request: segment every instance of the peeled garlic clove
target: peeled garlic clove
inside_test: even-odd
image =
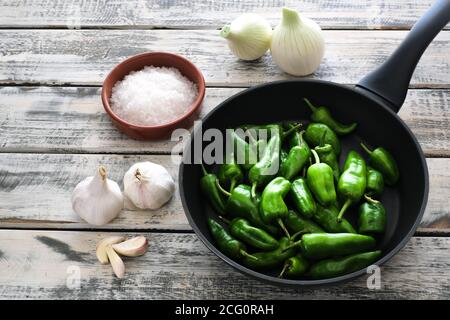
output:
[[[164,205],[173,195],[175,188],[175,184],[172,178],[168,172],[163,166],[148,161],[146,162],[136,163],[125,173],[124,180],[124,193],[135,206],[140,209],[157,209]]]
[[[96,255],[98,259],[101,264],[108,264],[109,260],[106,252],[106,248],[107,246],[119,243],[125,241],[126,238],[123,236],[112,236],[104,239],[98,242],[96,249]]]
[[[134,257],[142,255],[146,252],[148,247],[148,243],[147,239],[143,236],[138,236],[117,244],[113,244],[112,247],[116,253],[120,254],[121,255],[130,257]]]
[[[86,178],[76,186],[72,194],[72,205],[73,209],[82,219],[91,224],[96,225],[104,225],[111,221],[119,214],[123,207],[124,200],[119,185],[106,177],[106,169],[102,166],[100,166],[95,176]]]
[[[106,252],[109,260],[111,263],[111,265],[116,276],[121,279],[124,277],[125,271],[125,266],[122,260],[116,252],[112,249],[111,245],[106,246]]]

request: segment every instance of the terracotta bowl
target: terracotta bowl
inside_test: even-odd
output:
[[[173,130],[177,128],[187,128],[193,125],[193,121],[197,118],[201,108],[205,93],[205,83],[203,75],[195,65],[186,59],[178,55],[164,52],[149,52],[130,57],[119,64],[111,71],[103,82],[102,93],[102,99],[103,105],[106,111],[110,116],[115,125],[123,132],[132,138],[141,140],[160,139],[169,137]],[[198,95],[196,99],[185,114],[179,118],[171,122],[165,124],[152,126],[145,126],[132,124],[118,117],[112,110],[109,102],[113,88],[116,82],[121,80],[132,71],[137,71],[142,69],[146,66],[165,67],[174,67],[180,71],[184,76],[197,85],[198,89]]]

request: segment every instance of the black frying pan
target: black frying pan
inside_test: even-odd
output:
[[[342,139],[343,156],[351,149],[362,151],[359,146],[359,141],[366,141],[371,147],[382,146],[390,150],[399,164],[401,179],[395,188],[387,187],[381,199],[387,210],[388,216],[388,225],[387,230],[379,245],[384,255],[375,264],[383,264],[404,247],[419,225],[425,209],[429,190],[428,173],[425,158],[420,146],[413,134],[397,114],[405,99],[411,77],[416,65],[427,46],[450,20],[450,0],[438,0],[414,26],[400,46],[384,64],[361,80],[357,86],[353,88],[330,82],[306,79],[273,82],[250,88],[233,96],[220,104],[203,119],[203,130],[210,128],[217,128],[222,131],[246,123],[266,123],[309,119],[310,111],[302,102],[302,97],[309,97],[315,104],[328,106],[335,118],[344,123],[358,122],[356,133]],[[207,216],[214,214],[206,204],[199,190],[199,181],[201,177],[201,167],[197,164],[187,164],[200,160],[201,155],[194,155],[194,136],[200,134],[200,128],[196,128],[185,150],[183,162],[180,166],[179,183],[182,203],[190,224],[198,236],[211,251],[237,270],[253,277],[273,284],[294,286],[330,284],[351,279],[364,274],[366,269],[335,278],[320,280],[296,280],[280,279],[274,274],[257,272],[245,267],[221,253],[216,247],[207,227]],[[356,216],[355,212],[348,212],[347,217]]]

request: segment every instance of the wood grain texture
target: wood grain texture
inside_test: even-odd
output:
[[[100,94],[100,89],[87,87],[0,87],[0,152],[77,153],[170,153],[177,142],[168,140],[149,142],[144,142],[132,140],[119,132],[112,124],[101,103]],[[411,89],[400,113],[401,118],[408,124],[417,137],[427,156],[450,156],[450,116],[449,112],[450,90],[421,90]],[[208,88],[200,118],[228,97],[243,90],[239,88]]]
[[[21,84],[36,83],[45,84],[100,85],[107,74],[115,65],[129,56],[147,51],[167,51],[181,54],[197,65],[203,73],[208,86],[225,86],[242,87],[270,81],[293,78],[280,71],[272,62],[269,53],[256,62],[245,62],[237,60],[230,52],[225,41],[219,37],[217,30],[90,30],[0,30],[2,42],[0,49],[0,84]],[[406,35],[406,31],[324,31],[327,47],[324,59],[319,69],[310,77],[347,84],[354,84],[386,59]],[[436,38],[424,54],[416,69],[411,82],[411,87],[450,87],[450,31],[443,31]]]
[[[247,0],[243,1],[233,0],[222,1],[208,0],[191,1],[181,0],[116,0],[112,1],[90,0],[57,1],[41,0],[34,1],[24,0],[11,1],[2,0],[0,4],[0,27],[8,27],[23,28],[27,27],[40,28],[54,27],[69,28],[81,27],[86,28],[98,27],[103,28],[184,28],[188,29],[205,28],[218,28],[232,20],[243,12],[255,12],[267,18],[273,26],[279,23],[281,7],[285,6],[297,9],[306,16],[317,21],[322,28],[327,29],[341,28],[362,29],[403,29],[410,28],[414,23],[433,2],[432,0],[399,0],[395,1],[383,0],[315,0],[307,1],[285,0]]]
[[[367,277],[363,276],[349,283],[323,288],[288,289],[270,286],[249,278],[239,273],[213,255],[197,238],[194,234],[165,234],[155,233],[145,234],[149,241],[149,251],[145,256],[125,260],[127,271],[124,279],[120,280],[115,278],[109,265],[100,265],[96,260],[94,251],[98,240],[108,235],[91,232],[7,231],[2,229],[0,247],[3,254],[0,260],[0,297],[8,299],[221,299],[396,299],[450,299],[450,288],[449,284],[450,268],[450,238],[413,238],[406,247],[381,269],[381,290],[369,290],[366,285]],[[74,272],[79,271],[80,277],[79,287],[74,286]]]
[[[125,172],[135,162],[148,160],[164,165],[177,182],[178,178],[178,165],[172,161],[170,156],[160,155],[90,155],[68,154],[19,154],[5,153],[0,155],[0,228],[24,228],[89,229],[94,227],[85,223],[72,211],[70,198],[72,191],[76,184],[86,177],[95,174],[99,164],[103,164],[109,172],[109,177],[118,182],[122,187],[122,179]],[[430,189],[428,205],[419,232],[431,232],[450,233],[450,159],[436,158],[427,159],[430,175]],[[112,229],[169,230],[191,230],[184,213],[180,200],[178,190],[176,190],[174,197],[167,205],[158,210],[152,211],[135,211],[125,210],[111,223],[102,228]]]

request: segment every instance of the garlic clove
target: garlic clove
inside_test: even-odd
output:
[[[96,254],[97,258],[101,264],[108,264],[109,260],[106,251],[106,246],[111,245],[119,243],[125,241],[126,238],[123,236],[112,236],[104,239],[98,242],[96,249]]]
[[[102,166],[100,166],[96,174],[92,177],[88,177],[79,183],[75,188],[72,194],[72,205],[73,209],[82,219],[91,224],[96,225],[104,225],[116,218],[123,208],[124,202],[122,193],[118,184],[106,177],[106,169]]]
[[[112,249],[111,245],[107,245],[109,246],[106,246],[106,251],[108,258],[111,263],[111,265],[116,276],[121,279],[124,277],[125,271],[125,266],[122,260],[116,252]]]
[[[121,255],[130,257],[134,257],[142,255],[146,252],[148,247],[148,243],[147,239],[143,236],[137,236],[126,241],[119,243],[111,245],[115,252]]]

